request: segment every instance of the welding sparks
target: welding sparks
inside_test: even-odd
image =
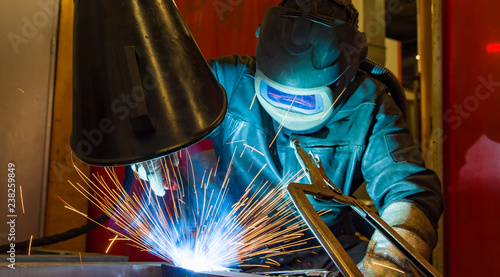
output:
[[[219,270],[235,266],[247,266],[253,258],[264,259],[295,252],[291,248],[306,244],[311,238],[302,239],[305,225],[295,211],[284,187],[299,176],[301,172],[286,175],[282,182],[276,186],[272,186],[267,183],[257,186],[252,184],[267,164],[262,167],[257,175],[247,187],[243,196],[237,201],[232,201],[228,194],[231,168],[234,161],[235,150],[222,184],[217,184],[214,171],[206,171],[198,184],[195,180],[195,170],[188,150],[186,157],[190,164],[183,173],[170,167],[171,176],[179,185],[178,189],[167,190],[166,196],[158,197],[150,193],[128,192],[123,189],[113,169],[105,169],[112,181],[107,184],[101,176],[96,176],[97,183],[93,182],[75,167],[79,175],[89,186],[88,192],[83,185],[70,183],[91,202],[109,216],[121,230],[105,227],[116,235],[109,247],[119,236],[130,240],[138,247],[174,264],[181,267],[199,271]],[[145,183],[139,180],[142,192],[149,191]],[[166,166],[168,162],[164,159],[163,170],[168,172]],[[268,264],[277,265],[277,261],[269,260]],[[68,204],[68,209],[78,212]]]
[[[251,110],[255,102],[257,95],[257,91],[254,95],[253,99],[250,106],[249,110]]]
[[[23,195],[22,186],[18,187],[20,188],[20,195],[21,201],[22,211],[24,215],[25,213],[24,202]]]
[[[344,93],[346,91],[347,87],[345,87],[343,91],[340,94],[335,100],[328,110],[327,111],[323,116],[321,119],[322,121],[326,115],[327,115],[337,102]]]
[[[249,148],[252,149],[252,153],[254,151],[263,156],[265,156],[262,152],[257,150],[256,148],[251,146],[247,144],[244,144],[244,146]]]
[[[118,237],[118,235],[116,235],[109,245],[105,252],[107,254],[109,251],[111,247]]]
[[[32,255],[31,254],[31,249],[33,237],[33,235],[31,235],[30,238],[29,246],[28,251],[28,256]]]
[[[403,275],[405,275],[405,272],[392,266],[387,265],[376,262],[373,262],[373,264],[377,265],[393,270],[398,272]]]
[[[269,147],[270,149],[276,140],[284,125],[285,119],[287,119],[287,117],[297,97],[297,95],[296,95],[293,100],[284,116],[281,123],[280,124],[279,128],[274,138],[270,144]]]

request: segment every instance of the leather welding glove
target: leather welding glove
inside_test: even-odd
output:
[[[179,161],[177,153],[174,153],[170,155],[160,158],[138,163],[131,165],[133,171],[137,174],[139,178],[143,180],[148,181],[151,188],[155,195],[160,196],[160,197],[165,195],[165,189],[175,189],[178,187],[175,183],[174,178],[170,175],[168,167],[169,159],[171,159],[173,166],[177,167],[179,165]]]
[[[437,234],[436,230],[423,212],[413,204],[406,202],[395,202],[386,207],[381,216],[382,219],[386,222],[421,255],[428,260],[431,258],[432,250],[435,246],[437,242]],[[365,276],[421,276],[418,271],[383,235],[376,231],[371,238],[364,260],[358,265]]]

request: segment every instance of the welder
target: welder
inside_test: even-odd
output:
[[[440,182],[435,173],[425,167],[420,151],[406,127],[404,116],[387,90],[386,86],[359,69],[367,54],[366,36],[358,30],[358,14],[350,0],[320,0],[314,1],[284,0],[280,5],[269,9],[257,31],[258,41],[256,56],[227,56],[209,60],[212,71],[228,95],[228,110],[223,122],[210,135],[216,153],[220,158],[218,169],[227,169],[237,148],[242,155],[234,160],[231,173],[231,195],[242,195],[249,184],[259,185],[264,181],[277,185],[286,174],[298,172],[301,168],[290,142],[297,137],[304,148],[320,158],[327,174],[334,184],[347,194],[353,194],[366,180],[366,190],[382,218],[388,223],[426,259],[430,259],[432,250],[437,242],[437,224],[443,209],[443,199]],[[393,276],[415,273],[407,261],[386,239],[375,231],[369,243],[347,241],[348,247],[362,253],[352,255],[366,276]],[[342,236],[351,237],[356,231],[347,222],[345,207],[310,197],[316,210],[330,210],[322,218],[342,242]],[[281,261],[292,268],[321,267],[328,269],[332,264],[326,255],[317,254],[306,258],[309,262],[294,266],[297,257]],[[133,166],[144,179],[149,179],[158,195],[163,195],[162,181],[155,181],[155,173]],[[249,147],[259,151],[244,150]],[[217,174],[222,179],[225,174]]]

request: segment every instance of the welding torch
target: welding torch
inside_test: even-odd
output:
[[[150,187],[154,194],[161,197],[165,195],[165,190],[167,186],[172,186],[172,184],[168,184],[168,182],[164,173],[168,170],[168,167],[162,165],[162,158],[158,158],[150,160],[133,164],[131,166],[132,170],[137,174],[140,179],[144,180],[149,182]],[[174,167],[179,167],[179,158],[177,152],[173,153],[164,157],[170,159]]]
[[[345,276],[363,276],[358,267],[350,257],[328,227],[320,217],[307,197],[307,195],[311,195],[323,201],[332,201],[349,206],[374,227],[404,255],[410,262],[414,266],[425,276],[443,276],[391,227],[384,221],[372,210],[362,202],[352,197],[346,195],[330,180],[326,174],[319,157],[307,152],[301,147],[299,139],[293,139],[290,146],[295,149],[297,157],[311,184],[291,183],[288,186],[288,191],[295,206],[313,233],[340,271]]]

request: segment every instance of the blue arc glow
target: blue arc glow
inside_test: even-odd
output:
[[[69,183],[107,214],[121,230],[107,227],[109,231],[114,232],[120,240],[127,240],[138,247],[172,263],[176,266],[197,271],[220,271],[231,267],[248,265],[248,261],[255,257],[276,262],[270,258],[286,253],[290,248],[306,243],[310,238],[302,239],[306,225],[296,213],[284,187],[289,183],[300,179],[302,172],[285,176],[282,183],[271,187],[267,183],[257,186],[249,184],[243,196],[237,201],[232,201],[228,194],[229,179],[226,174],[223,184],[217,184],[211,170],[199,182],[189,181],[182,183],[180,176],[174,176],[180,185],[178,190],[167,190],[167,194],[163,197],[156,196],[149,191],[146,183],[139,180],[141,193],[129,193],[123,189],[113,169],[105,169],[112,180],[110,185],[101,180],[95,184],[76,168],[79,174],[89,187],[89,192],[83,185]],[[78,210],[68,205],[68,209]],[[168,163],[163,161],[166,169]]]

